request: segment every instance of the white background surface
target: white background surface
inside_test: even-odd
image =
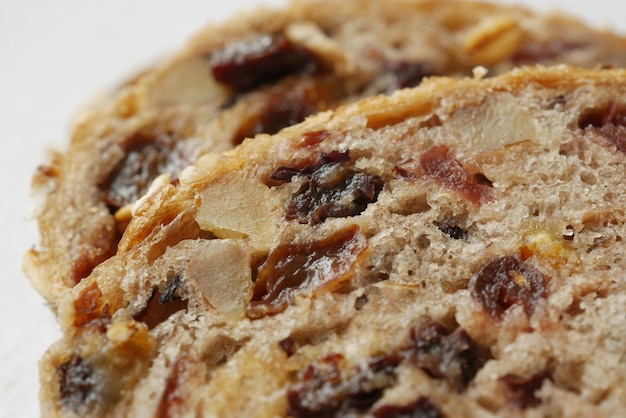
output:
[[[166,0],[139,1],[127,0],[88,1],[79,0],[0,0],[0,223],[0,381],[0,417],[35,417],[40,415],[38,400],[38,361],[47,347],[59,337],[58,327],[43,301],[30,286],[21,270],[21,259],[24,252],[38,242],[35,223],[26,221],[30,179],[38,164],[44,161],[46,148],[64,148],[68,144],[72,117],[82,105],[103,91],[183,45],[184,41],[210,21],[218,22],[245,6],[253,4],[282,5],[286,0]],[[593,25],[610,27],[626,34],[626,2],[618,0],[573,1],[527,0],[501,2],[525,4],[542,11],[563,9]]]

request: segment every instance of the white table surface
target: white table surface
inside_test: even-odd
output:
[[[0,264],[2,271],[0,278],[0,418],[39,417],[38,392],[38,362],[45,349],[61,336],[54,318],[39,295],[32,289],[21,270],[22,254],[38,242],[36,225],[25,220],[29,204],[29,187],[32,174],[38,165],[45,160],[46,149],[67,147],[72,118],[82,105],[102,91],[178,48],[207,22],[222,20],[236,11],[252,4],[275,5],[285,4],[285,0],[116,0],[98,1],[64,0],[3,0],[0,5],[0,162],[2,193],[0,200]],[[610,27],[626,34],[626,2],[619,0],[573,1],[527,0],[501,1],[508,3],[526,4],[540,11],[563,9],[593,25]]]

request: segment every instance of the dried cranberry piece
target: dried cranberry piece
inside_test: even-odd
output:
[[[421,396],[416,400],[406,405],[383,405],[375,409],[373,412],[374,418],[443,418],[443,415],[433,400],[425,396]]]
[[[410,335],[412,343],[411,354],[417,365],[433,377],[445,379],[454,389],[459,391],[465,388],[484,364],[489,357],[485,350],[480,347],[469,335],[464,329],[457,329],[451,332],[439,323],[433,322],[426,322],[417,328],[413,328]]]
[[[529,377],[525,378],[512,374],[508,374],[501,377],[498,380],[506,386],[506,396],[508,401],[518,408],[523,409],[539,405],[540,399],[536,396],[536,392],[541,388],[545,379],[552,379],[552,372],[549,370],[545,370]]]
[[[341,371],[341,364],[344,356],[333,354],[326,357],[320,362],[309,365],[304,374],[301,382],[290,388],[287,394],[289,405],[289,415],[296,417],[331,417],[344,416],[351,413],[363,413],[382,397],[384,389],[395,384],[396,380],[395,370],[401,359],[396,355],[377,357],[370,359],[366,368],[359,368],[349,377],[343,378]]]
[[[325,288],[332,290],[339,287],[350,278],[349,274],[352,270],[359,256],[367,246],[367,241],[358,228],[354,226],[337,232],[321,240],[299,244],[287,244],[279,246],[271,252],[266,260],[259,268],[253,292],[253,297],[247,309],[248,317],[256,318],[281,312],[287,307],[293,293],[299,290],[308,288],[314,290]]]
[[[320,61],[309,51],[295,44],[282,35],[263,35],[254,39],[230,44],[212,54],[210,64],[211,72],[214,78],[219,82],[227,85],[239,91],[245,91],[275,81],[292,74],[313,73],[321,68]]]
[[[93,367],[83,360],[83,358],[77,355],[73,355],[70,359],[59,365],[57,369],[59,377],[60,391],[60,400],[62,404],[78,414],[85,414],[98,399],[97,391],[98,378]]]
[[[484,203],[492,200],[492,195],[490,182],[478,176],[470,174],[468,170],[457,160],[454,157],[452,153],[446,145],[439,145],[433,147],[420,156],[420,165],[427,175],[444,186],[457,192],[474,203]]]
[[[387,70],[392,74],[393,74],[396,80],[396,85],[395,87],[400,89],[414,87],[420,84],[424,77],[436,75],[434,68],[431,63],[423,62],[398,61],[387,64]],[[392,91],[388,91],[390,94]]]
[[[522,304],[527,316],[531,316],[538,301],[546,296],[546,279],[539,271],[524,263],[518,256],[500,256],[488,261],[471,280],[470,285],[473,297],[478,300],[491,317],[500,319],[508,308],[516,304]]]

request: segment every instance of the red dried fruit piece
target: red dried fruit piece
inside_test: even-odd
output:
[[[592,111],[582,116],[578,123],[581,129],[589,130],[598,134],[604,138],[608,142],[614,146],[622,153],[626,154],[626,108],[614,102],[610,102],[602,109],[598,111]]]
[[[482,174],[472,175],[459,161],[455,159],[452,153],[446,145],[439,145],[433,147],[420,156],[420,164],[426,175],[432,178],[439,183],[448,188],[457,192],[474,203],[486,203],[493,199],[491,188],[488,181],[481,179]]]
[[[420,84],[424,77],[436,75],[434,68],[431,63],[423,62],[419,62],[400,61],[387,64],[387,70],[396,78],[396,89],[400,89],[414,87]],[[391,93],[394,89],[391,90],[386,93]]]
[[[81,356],[74,355],[69,359],[57,367],[59,379],[60,400],[61,404],[80,415],[85,414],[98,399],[98,395],[96,391],[99,379],[95,372],[94,368],[85,362]]]
[[[413,344],[409,353],[415,361],[417,365],[433,377],[445,379],[455,390],[460,391],[466,388],[469,383],[488,359],[488,355],[469,335],[465,330],[459,328],[451,332],[437,322],[427,322],[416,328],[412,328],[410,337]]]
[[[497,380],[506,386],[506,396],[508,401],[518,408],[523,409],[536,406],[540,404],[540,399],[536,396],[536,392],[541,389],[542,386],[545,379],[552,379],[552,372],[549,370],[545,370],[526,378],[511,374],[504,375]]]
[[[321,68],[321,63],[311,52],[295,44],[282,35],[263,35],[254,39],[230,44],[212,54],[210,64],[211,72],[214,78],[219,82],[240,91],[248,90],[264,84],[271,83],[289,75],[315,72]]]
[[[325,130],[321,130],[323,131],[318,131],[308,132],[303,135],[304,137],[301,143],[304,147],[314,146],[324,141],[330,136],[330,132]]]
[[[359,257],[367,247],[367,240],[358,227],[354,226],[337,232],[322,240],[298,244],[287,244],[279,246],[270,253],[267,259],[259,268],[257,279],[254,285],[253,297],[247,308],[247,315],[252,318],[257,318],[270,314],[276,314],[282,312],[289,304],[292,294],[303,289],[332,291],[339,288],[350,278]]]
[[[74,308],[75,312],[73,324],[77,327],[91,326],[104,332],[111,319],[109,309],[109,304],[103,301],[103,295],[96,282],[94,282],[88,287],[84,289],[80,295],[74,302]]]
[[[443,418],[443,415],[433,400],[425,396],[421,396],[416,400],[406,405],[383,405],[375,409],[373,412],[374,418]]]
[[[402,359],[398,356],[383,356],[370,359],[366,368],[357,368],[350,377],[343,378],[341,371],[341,364],[344,358],[338,354],[331,354],[320,361],[309,365],[304,374],[301,382],[289,389],[287,393],[290,416],[299,417],[333,417],[365,412],[377,401],[382,397],[384,389],[396,383],[395,369]]]
[[[139,132],[126,140],[123,146],[125,148],[126,156],[100,185],[101,190],[105,193],[105,201],[112,214],[122,207],[134,202],[146,193],[153,180],[161,174],[168,172],[172,174],[172,180],[175,180],[178,173],[192,162],[192,157],[186,155],[176,147],[176,139],[170,134],[151,135]]]
[[[478,300],[490,316],[497,319],[501,319],[505,311],[510,307],[516,304],[522,304],[527,316],[531,316],[538,301],[546,296],[546,279],[539,271],[524,263],[518,256],[501,256],[488,261],[470,281],[470,286],[473,297]]]

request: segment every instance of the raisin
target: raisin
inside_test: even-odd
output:
[[[425,62],[419,62],[399,61],[391,63],[387,64],[387,69],[395,78],[396,82],[394,87],[396,88],[386,92],[389,93],[396,89],[400,89],[414,87],[420,84],[423,78],[434,75],[436,74],[432,64]]]
[[[459,226],[455,223],[454,219],[450,218],[446,218],[441,222],[435,222],[434,225],[442,232],[447,235],[451,238],[457,240],[467,241],[468,237],[468,232],[464,229]]]
[[[480,180],[480,176],[471,175],[468,171],[459,161],[455,159],[452,153],[446,145],[439,145],[433,147],[420,156],[420,165],[427,175],[444,186],[457,192],[474,203],[483,203],[492,200],[492,195],[491,188],[488,181],[484,180]]]
[[[379,177],[344,166],[341,164],[349,159],[349,151],[334,151],[328,154],[322,153],[315,166],[307,166],[302,169],[287,167],[281,167],[272,175],[272,179],[284,179],[295,174],[305,176],[305,181],[287,204],[286,218],[313,225],[321,223],[328,218],[338,218],[355,216],[363,212],[369,204],[375,202],[384,185],[383,180]]]
[[[276,91],[271,91],[266,94],[265,101],[260,112],[243,121],[237,132],[233,136],[233,145],[239,145],[245,138],[251,138],[258,134],[274,134],[286,127],[299,123],[309,116],[323,110],[327,110],[330,105],[330,93],[323,85],[306,87],[298,85],[293,86],[289,85]]]
[[[156,289],[153,290],[144,309],[133,316],[136,321],[144,322],[150,330],[168,319],[173,313],[187,309],[188,301],[180,299],[179,291],[182,285],[182,279],[180,275],[176,274],[169,281],[163,293]]]
[[[478,300],[491,317],[500,319],[508,308],[521,303],[527,316],[531,316],[538,301],[546,296],[546,279],[539,271],[524,263],[518,256],[501,256],[488,261],[471,280],[470,284],[473,297]]]
[[[355,300],[354,306],[355,310],[359,311],[368,303],[368,299],[367,295],[360,295],[362,296],[358,296]]]
[[[459,328],[451,332],[439,323],[433,322],[426,322],[417,328],[412,328],[410,337],[412,344],[410,352],[417,365],[433,377],[446,380],[448,384],[458,391],[464,390],[489,357],[485,350],[476,343],[465,330]]]
[[[269,314],[281,313],[287,306],[293,293],[305,288],[316,289],[325,288],[331,290],[340,287],[349,277],[359,256],[367,247],[367,240],[357,227],[353,227],[339,231],[321,240],[299,244],[287,244],[279,246],[271,252],[266,260],[259,268],[253,292],[253,297],[247,309],[248,317],[256,318]]]
[[[435,403],[429,398],[425,396],[421,396],[416,400],[406,405],[383,405],[375,409],[373,412],[374,418],[443,418],[443,415]]]
[[[92,366],[86,363],[83,358],[77,355],[73,355],[70,359],[58,366],[58,370],[60,389],[60,403],[69,408],[77,414],[85,414],[99,398],[96,392],[98,382],[98,378]]]
[[[288,390],[289,414],[295,417],[333,417],[365,412],[382,397],[384,389],[394,385],[396,381],[395,369],[400,361],[400,356],[383,356],[371,358],[365,368],[358,367],[350,377],[343,378],[340,368],[344,358],[338,354],[332,354],[319,361],[308,366],[303,376],[302,381]]]
[[[123,145],[126,154],[124,159],[112,170],[108,177],[100,186],[105,195],[105,201],[112,214],[122,207],[134,202],[146,193],[153,180],[161,174],[167,172],[172,173],[172,180],[175,180],[178,173],[192,162],[192,157],[187,155],[175,146],[177,140],[170,134],[161,134],[155,135],[138,132],[126,140]]]
[[[290,337],[288,337],[280,341],[279,340],[279,345],[283,351],[287,354],[287,357],[291,357],[297,350],[298,349],[298,345],[294,339]]]
[[[282,35],[263,35],[254,39],[230,44],[214,53],[211,57],[210,66],[213,77],[219,82],[239,91],[246,91],[264,84],[268,84],[290,75],[317,72],[321,67],[321,63],[311,52],[295,44]]]
[[[541,388],[545,379],[552,379],[552,372],[549,370],[545,370],[529,377],[525,378],[512,374],[508,374],[501,377],[498,380],[505,385],[507,400],[513,404],[516,408],[524,409],[539,405],[540,399],[536,396],[536,392]]]
[[[585,129],[598,134],[622,153],[626,154],[626,109],[614,102],[609,102],[603,109],[590,111],[581,117],[578,124],[581,129]]]
[[[514,54],[511,58],[514,66],[530,65],[540,63],[550,62],[558,60],[563,55],[578,49],[582,49],[587,47],[587,44],[582,42],[568,41],[556,39],[550,41],[538,43],[530,43],[525,45],[517,51]]]
[[[77,327],[89,326],[104,332],[109,323],[111,318],[109,310],[109,304],[103,300],[103,295],[96,282],[93,282],[91,285],[85,288],[74,302],[74,308],[75,314],[73,324]]]

